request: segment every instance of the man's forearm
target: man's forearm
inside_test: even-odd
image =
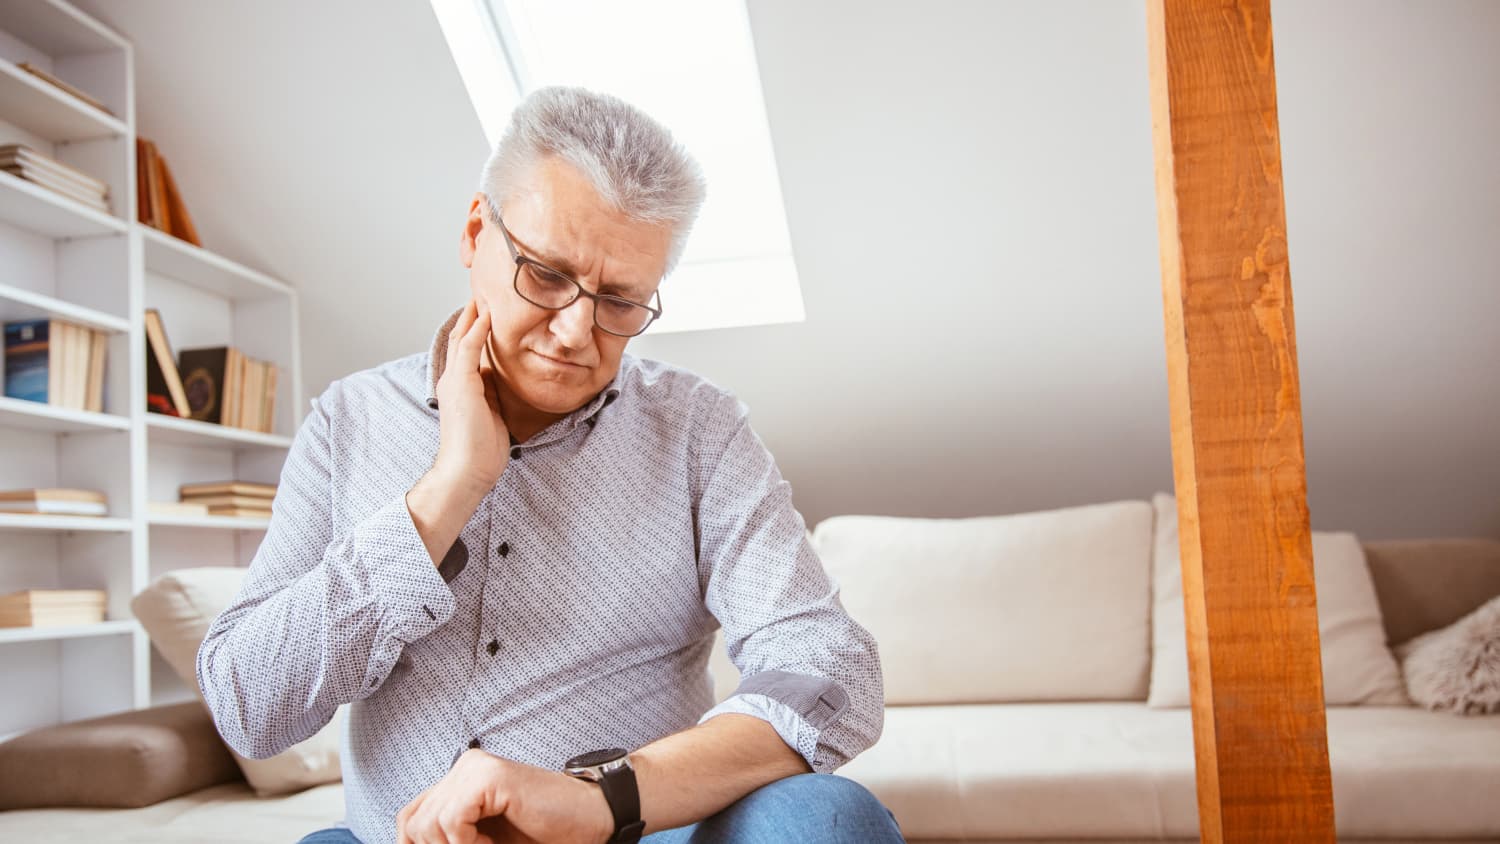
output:
[[[811,772],[803,757],[788,746],[769,723],[751,716],[725,713],[693,728],[668,736],[631,753],[640,792],[642,818],[649,833],[694,823],[720,811],[761,786],[797,774]]]
[[[429,472],[419,479],[405,497],[407,507],[415,527],[435,565],[439,565],[452,547],[485,495],[485,491],[470,489]]]

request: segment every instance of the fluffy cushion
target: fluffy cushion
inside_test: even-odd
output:
[[[1315,581],[1326,705],[1409,705],[1396,661],[1385,643],[1380,609],[1359,542],[1353,534],[1314,532],[1312,538]],[[1187,707],[1190,703],[1184,610],[1176,503],[1172,495],[1160,493],[1153,498],[1156,520],[1154,565],[1153,652],[1149,704],[1154,707]]]
[[[247,570],[230,566],[174,570],[156,579],[131,601],[132,610],[163,657],[189,686],[197,692],[196,655],[209,626],[236,595]],[[318,733],[276,756],[261,761],[234,754],[247,780],[260,796],[280,794],[342,779],[338,753],[345,707],[341,707],[333,719]]]
[[[1151,509],[1144,501],[1131,501],[1009,516],[949,520],[858,516],[835,517],[818,524],[813,541],[830,575],[839,583],[845,609],[872,633],[879,644],[888,704],[966,703],[1038,700],[1141,700],[1145,697],[1149,656],[1148,631]]]
[[[118,808],[142,807],[207,787],[240,779],[240,770],[219,737],[206,708],[197,701],[139,710],[41,728],[0,744],[0,810],[50,806]]]
[[[1431,710],[1471,714],[1500,713],[1500,597],[1496,597],[1473,612],[1448,627],[1421,635],[1397,648],[1409,694],[1415,702]]]

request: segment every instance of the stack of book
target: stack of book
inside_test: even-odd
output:
[[[113,115],[112,111],[99,100],[78,88],[27,62],[23,61],[18,63],[17,67],[33,76],[107,114]]]
[[[73,590],[35,589],[0,595],[0,627],[39,627],[92,624],[101,622],[104,618],[106,594],[103,590],[87,589]]]
[[[96,490],[64,488],[29,488],[0,491],[0,512],[16,513],[103,516],[108,512],[107,499],[104,493]]]
[[[103,411],[105,372],[108,333],[56,319],[9,322],[4,325],[5,378],[4,396],[90,411]]]
[[[201,242],[169,168],[153,141],[137,138],[137,193],[139,222],[201,247]]]
[[[149,308],[146,313],[147,359],[147,403],[149,411],[268,433],[273,430],[278,371],[274,364],[248,357],[235,348],[225,346],[185,349],[175,360],[158,311]]]
[[[269,519],[276,488],[275,484],[267,484],[233,480],[182,485],[179,490],[181,504],[205,507],[207,515],[260,518]]]
[[[5,171],[102,212],[109,213],[109,189],[107,184],[80,171],[56,161],[23,144],[12,143],[0,146],[0,165]]]

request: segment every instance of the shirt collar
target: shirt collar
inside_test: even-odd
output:
[[[427,369],[428,392],[426,401],[429,409],[438,410],[437,384],[445,368],[448,338],[464,309],[458,307],[435,332],[430,348]],[[606,387],[581,409],[571,414],[562,421],[572,420],[570,425],[562,426],[569,430],[587,422],[592,427],[597,421],[597,416],[602,409],[616,400],[620,393],[619,385],[622,381],[618,371],[616,376]],[[631,359],[627,356],[622,356],[621,371],[628,365]],[[525,445],[538,444],[535,437]]]

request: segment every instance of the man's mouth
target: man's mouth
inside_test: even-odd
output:
[[[589,368],[582,364],[551,356],[533,349],[533,353],[542,358],[550,362],[559,366],[583,369]]]

